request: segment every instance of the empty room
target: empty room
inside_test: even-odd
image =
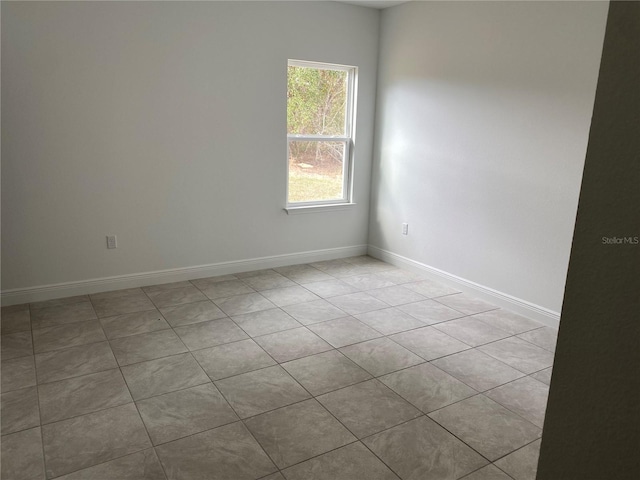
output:
[[[606,1],[1,1],[1,480],[619,480],[638,478],[637,358],[640,256],[639,166],[640,2]]]

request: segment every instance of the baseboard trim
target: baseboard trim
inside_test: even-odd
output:
[[[472,295],[518,314],[522,315],[557,329],[560,319],[560,313],[551,310],[524,300],[482,285],[397,254],[375,246],[369,245],[368,250],[369,255],[401,268],[420,273],[433,280],[438,281],[456,288],[465,293]]]
[[[309,251],[296,253],[262,257],[204,265],[139,273],[31,287],[7,290],[0,293],[0,301],[2,306],[6,306],[78,295],[90,294],[113,290],[153,285],[250,271],[341,258],[366,254],[368,246],[364,245],[351,246]]]

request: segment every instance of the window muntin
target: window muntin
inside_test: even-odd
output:
[[[288,65],[287,106],[288,165],[287,194],[287,206],[314,206],[326,204],[348,203],[351,199],[351,171],[353,144],[353,124],[354,96],[356,67],[290,60]]]

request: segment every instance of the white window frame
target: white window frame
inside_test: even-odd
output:
[[[329,70],[343,71],[347,73],[347,91],[345,119],[345,135],[334,136],[326,135],[309,135],[287,134],[286,181],[285,204],[287,213],[310,213],[316,211],[323,211],[341,209],[352,205],[353,191],[353,154],[354,148],[357,75],[358,69],[354,66],[288,59],[288,66],[293,66]],[[289,202],[289,177],[290,141],[315,141],[344,142],[345,147],[343,165],[343,197],[339,199],[299,202]]]

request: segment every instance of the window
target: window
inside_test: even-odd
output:
[[[356,67],[290,60],[288,64],[287,119],[288,157],[287,207],[308,207],[351,203],[354,99]]]

